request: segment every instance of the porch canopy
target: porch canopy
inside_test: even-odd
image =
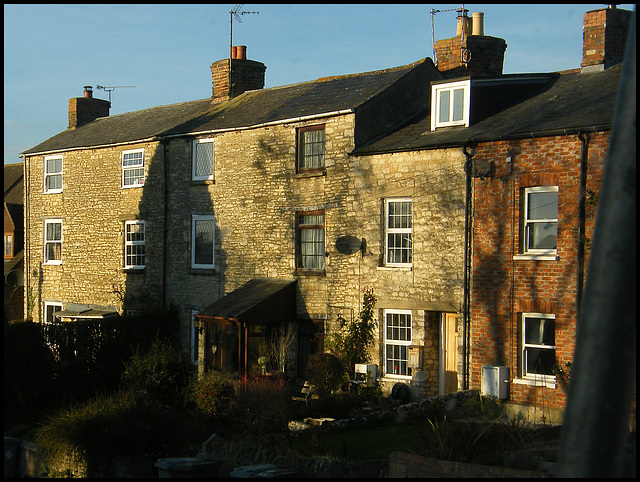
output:
[[[204,360],[206,369],[223,369],[229,372],[249,373],[254,369],[261,351],[260,344],[266,334],[284,324],[288,324],[296,320],[296,280],[271,278],[255,278],[198,312],[193,322],[204,331]]]
[[[73,320],[82,319],[103,319],[111,317],[120,316],[116,307],[109,307],[103,306],[72,303],[67,303],[65,309],[54,313],[55,317],[59,319],[66,318]]]
[[[196,317],[204,320],[211,319],[221,319],[249,324],[272,325],[279,325],[284,322],[296,320],[296,295],[295,286],[296,280],[272,278],[255,278],[218,300],[199,312]]]

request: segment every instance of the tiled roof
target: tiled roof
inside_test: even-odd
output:
[[[152,108],[98,119],[75,129],[66,130],[36,146],[25,151],[24,154],[31,154],[131,142],[144,139],[198,132],[243,128],[307,116],[311,116],[357,108],[427,60],[422,60],[409,65],[378,71],[327,78],[279,87],[250,91],[226,102],[214,102],[210,99],[206,99]]]
[[[451,127],[430,132],[430,112],[425,112],[410,123],[391,134],[358,149],[353,153],[362,155],[375,153],[462,146],[471,141],[478,142],[548,135],[552,133],[603,130],[609,130],[612,126],[618,87],[622,70],[622,63],[603,71],[596,73],[574,73],[557,76],[546,90],[498,113],[490,116],[468,127]]]
[[[23,180],[23,163],[18,163],[14,164],[10,164],[4,165],[4,202],[10,204],[23,204],[23,191],[24,187]]]

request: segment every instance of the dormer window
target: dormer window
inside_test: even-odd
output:
[[[431,121],[431,130],[435,130],[438,128],[454,126],[469,126],[470,86],[471,88],[470,80],[462,80],[464,81],[449,82],[437,84],[432,84]]]

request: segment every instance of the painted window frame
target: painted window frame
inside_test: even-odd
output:
[[[199,328],[195,326],[194,321],[196,320],[196,316],[200,310],[191,310],[190,313],[191,317],[190,321],[190,357],[192,364],[196,366],[200,364],[198,359],[199,353]]]
[[[550,255],[557,256],[557,245],[559,218],[559,191],[558,186],[542,186],[526,187],[523,191],[524,203],[522,227],[522,253],[526,255],[536,255],[541,256]],[[556,193],[556,214],[555,218],[529,218],[530,195],[538,193],[545,194],[552,193]],[[530,247],[530,236],[534,227],[543,223],[551,224],[555,225],[555,230],[556,246],[553,248],[534,248]]]
[[[557,351],[556,338],[556,315],[549,313],[525,312],[520,314],[520,354],[519,379],[513,381],[517,383],[539,386],[545,386],[549,388],[556,388],[557,378],[552,372],[557,360],[556,355]],[[553,320],[552,328],[553,344],[539,343],[532,343],[527,338],[528,329],[527,322],[533,322],[540,320]],[[528,362],[529,358],[528,353],[533,350],[553,350],[554,358],[554,362],[549,364],[545,373],[528,372]],[[547,335],[543,332],[543,336]]]
[[[326,171],[326,135],[325,124],[311,125],[297,128],[297,173],[309,173]],[[316,141],[312,142],[307,142],[307,134],[318,131],[322,131],[322,139],[320,142]],[[313,144],[321,146],[321,152],[314,152],[306,153],[308,146],[313,151]],[[320,162],[308,162],[312,159],[316,159]]]
[[[296,218],[295,222],[296,230],[296,267],[298,271],[325,272],[326,266],[326,225],[325,210],[316,210],[312,211],[300,211],[296,213]],[[312,221],[321,216],[322,218],[322,224],[315,223],[304,223],[306,217]],[[305,248],[307,246],[311,248],[311,253],[307,252]],[[317,263],[311,261],[316,259]],[[315,237],[312,233],[316,233]]]
[[[385,266],[390,267],[400,267],[404,268],[413,266],[413,201],[411,197],[399,197],[397,198],[386,198],[384,201],[384,225],[385,233],[384,244],[385,248],[384,261]],[[397,205],[408,204],[410,211],[407,215],[402,213],[402,207],[399,215],[395,214],[395,207],[392,214],[390,211],[390,204]],[[408,218],[408,226],[397,227],[395,222],[391,223],[392,215],[393,219],[405,217]],[[407,261],[402,261],[403,257],[402,253],[407,253]],[[401,261],[397,261],[395,253],[399,252]],[[389,242],[392,236],[394,240],[393,245]],[[392,251],[394,254],[393,261],[391,255]],[[399,246],[395,243],[400,240]],[[407,246],[403,245],[407,240]]]
[[[214,180],[215,160],[215,149],[214,138],[205,138],[201,139],[194,139],[192,145],[192,180],[197,181],[201,181]],[[211,163],[210,173],[206,174],[207,175],[197,174],[198,161],[197,163],[199,147],[197,146],[208,144],[212,145],[211,146]]]
[[[413,336],[413,310],[387,309],[383,310],[384,322],[384,372],[386,377],[390,377],[404,379],[412,379],[411,368],[409,366],[409,349],[412,344]],[[404,326],[400,323],[395,323],[389,324],[390,318],[402,316],[405,320]],[[401,332],[408,336],[399,336]],[[408,316],[408,323],[405,321]],[[395,351],[390,354],[390,350]],[[395,336],[394,328],[397,333]]]
[[[145,269],[146,265],[146,222],[143,220],[133,220],[129,221],[125,221],[124,230],[124,260],[123,258],[124,269],[130,270],[139,269]],[[142,232],[135,233],[131,233],[133,238],[134,235],[142,236],[143,239],[129,239],[129,226],[142,226]],[[134,258],[142,258],[142,264],[132,264],[127,261]],[[142,246],[142,254],[130,252],[129,249],[133,250],[140,249]]]
[[[9,259],[13,258],[14,254],[14,244],[15,240],[14,233],[4,233],[4,259]]]
[[[63,222],[62,218],[51,218],[44,220],[44,231],[43,235],[44,247],[44,258],[43,265],[62,265],[62,256],[64,239],[63,232]],[[60,224],[60,232],[59,239],[51,238],[53,239],[48,239],[48,225],[52,225],[55,224]],[[59,245],[59,257],[55,259],[49,259],[49,245]]]
[[[121,166],[122,174],[121,185],[123,189],[142,187],[144,186],[146,174],[145,171],[145,148],[139,148],[137,149],[125,150],[121,152]],[[125,165],[125,163],[129,161],[125,156],[138,154],[141,153],[140,162],[133,164],[129,164]],[[138,173],[130,178],[138,181],[127,184],[128,174],[135,171],[142,171],[141,175]]]
[[[63,192],[63,170],[64,160],[62,155],[50,155],[44,157],[44,193],[48,194],[52,194],[59,193]],[[59,170],[55,170],[49,171],[49,162],[60,160],[60,165]],[[60,187],[49,187],[49,181],[53,179],[59,179],[59,184],[57,181],[56,184]]]
[[[212,214],[192,214],[191,239],[191,267],[195,269],[215,269],[215,216]],[[196,259],[196,246],[197,236],[196,229],[199,222],[211,222],[212,227],[211,232],[211,263],[198,263]]]
[[[439,128],[458,126],[468,127],[470,123],[470,108],[471,86],[471,79],[458,81],[434,84],[431,87],[431,131],[435,130]],[[444,109],[443,101],[445,94],[449,97],[448,110],[448,116],[446,120],[440,120],[441,109]],[[456,112],[456,108],[459,104],[456,99],[461,100],[462,104],[460,107],[460,118],[452,119]],[[462,92],[462,97],[456,97],[455,92]]]

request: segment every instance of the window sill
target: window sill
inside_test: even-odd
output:
[[[128,274],[133,273],[141,273],[145,272],[145,267],[125,267],[124,269],[123,267],[123,272]]]
[[[190,185],[194,186],[199,185],[214,185],[216,180],[212,179],[191,179],[190,184]]]
[[[388,374],[384,374],[382,377],[383,380],[388,381],[410,381],[412,380],[412,376],[408,375]]]
[[[315,270],[307,269],[296,269],[295,274],[299,275],[320,276],[326,276],[326,270],[322,269]]]
[[[511,383],[518,385],[523,385],[540,387],[544,387],[552,389],[557,389],[557,381],[556,377],[552,376],[544,376],[536,378],[532,377],[514,378]]]
[[[298,172],[294,174],[294,178],[298,179],[301,178],[323,177],[326,177],[326,170],[317,170],[319,171],[299,172]]]
[[[556,254],[519,254],[513,256],[513,260],[527,260],[548,261],[555,261],[559,260],[559,256]]]
[[[191,267],[189,271],[189,274],[198,275],[215,275],[217,271],[213,268],[199,268]]]
[[[377,269],[379,271],[412,271],[413,269],[413,265],[408,265],[406,266],[378,266]]]

